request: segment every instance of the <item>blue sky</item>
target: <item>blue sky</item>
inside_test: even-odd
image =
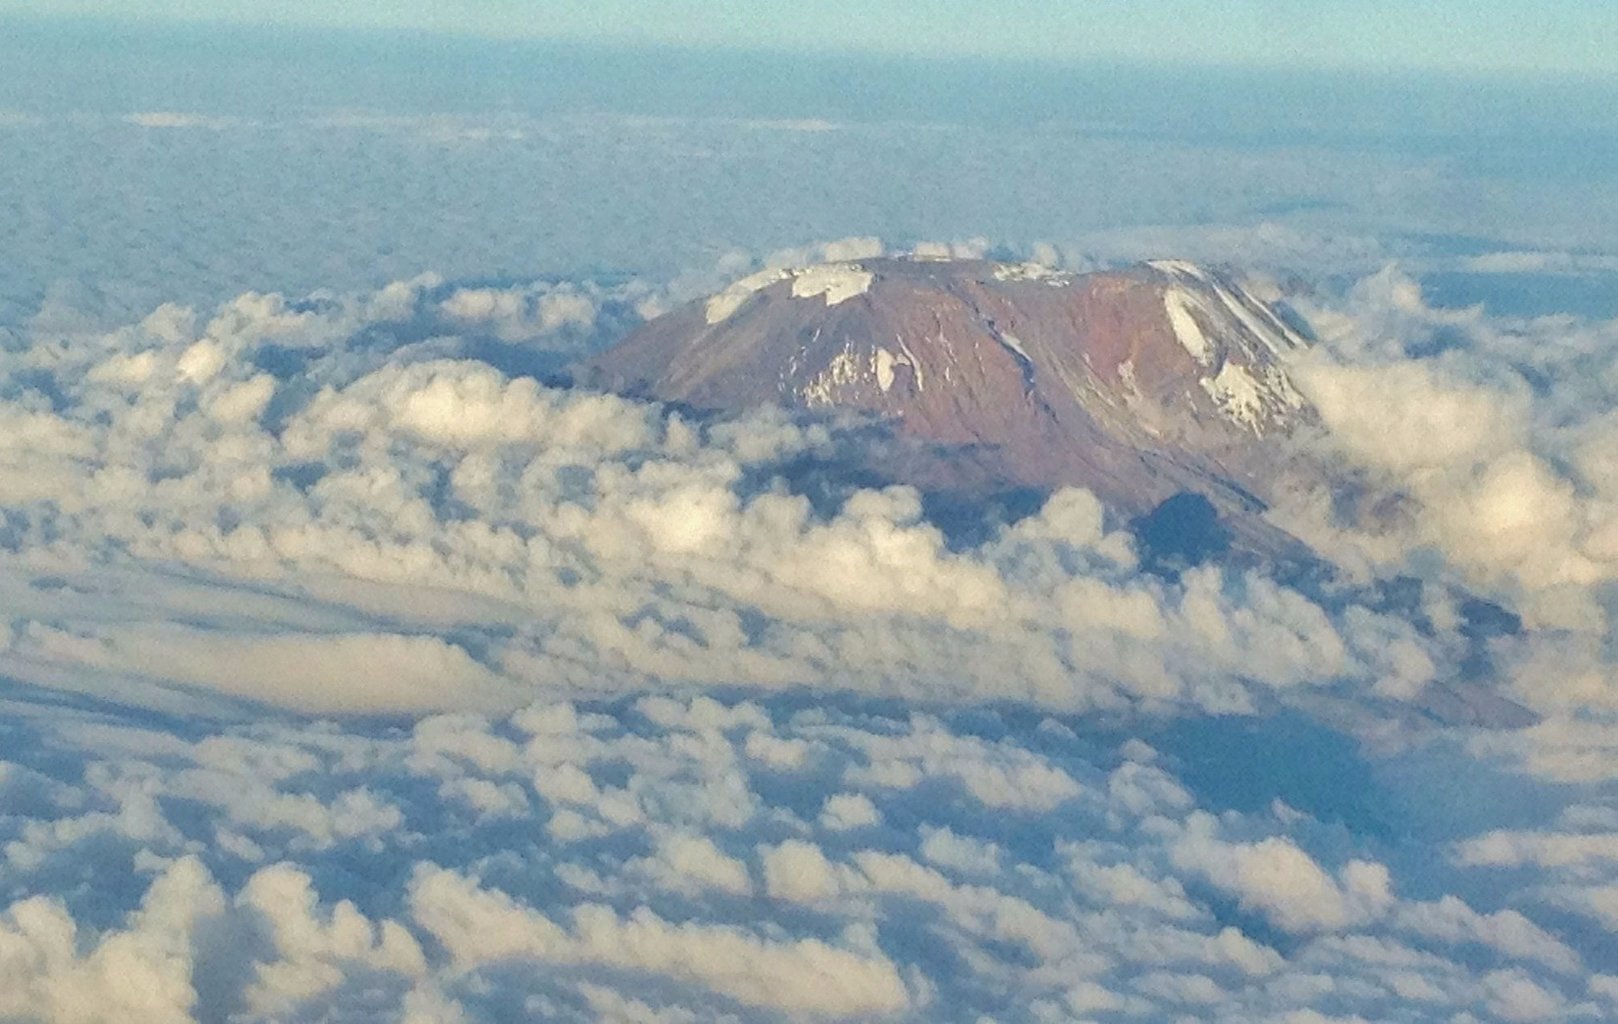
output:
[[[1074,59],[1102,57],[1237,64],[1510,70],[1618,74],[1618,6],[1596,0],[1434,0],[1420,5],[1394,0],[1233,0],[1215,5],[1199,0],[1086,0],[1069,4],[1019,0],[896,0],[879,4],[848,0],[802,3],[771,0],[358,0],[340,4],[295,0],[267,6],[247,0],[0,0],[0,12],[165,20],[206,20],[302,26],[380,27],[459,32],[505,38],[560,38],[803,50],[868,50],[888,53]]]

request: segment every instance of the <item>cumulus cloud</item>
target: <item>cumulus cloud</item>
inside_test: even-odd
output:
[[[1572,592],[1611,580],[1615,564],[1603,539],[1614,516],[1618,480],[1595,452],[1611,429],[1592,384],[1611,372],[1604,355],[1612,324],[1581,324],[1566,317],[1492,318],[1481,309],[1451,310],[1429,305],[1418,282],[1392,265],[1361,282],[1344,301],[1310,311],[1323,344],[1297,368],[1297,382],[1321,412],[1329,444],[1405,500],[1335,536],[1300,508],[1284,513],[1303,532],[1311,532],[1330,551],[1334,540],[1384,564],[1406,562],[1420,546],[1435,548],[1478,584],[1525,589],[1526,608],[1560,625]]]
[[[644,909],[623,918],[605,905],[584,904],[574,908],[569,929],[495,891],[486,890],[462,875],[429,865],[418,868],[410,893],[412,915],[442,944],[460,969],[515,958],[544,962],[589,963],[662,975],[706,988],[746,1006],[836,1017],[887,1013],[904,1008],[909,998],[892,962],[811,939],[785,943],[762,939],[735,928],[671,923]]]
[[[243,295],[209,312],[168,305],[122,328],[42,318],[23,345],[3,348],[0,556],[6,755],[0,773],[0,1014],[70,1020],[499,1019],[515,1011],[560,1020],[1060,1018],[1064,1013],[1306,1020],[1437,1016],[1524,1019],[1577,1009],[1592,952],[1565,910],[1605,927],[1615,879],[1604,781],[1612,776],[1603,520],[1608,424],[1530,373],[1579,376],[1602,359],[1602,326],[1512,323],[1432,309],[1409,281],[1391,272],[1309,312],[1325,340],[1301,374],[1321,406],[1323,436],[1310,442],[1395,499],[1369,520],[1348,518],[1312,493],[1275,512],[1366,579],[1317,587],[1245,565],[1208,565],[1166,578],[1143,572],[1132,541],[1090,493],[1070,488],[970,544],[946,537],[913,489],[851,489],[829,501],[795,492],[783,468],[808,459],[834,465],[848,435],[768,410],[726,420],[546,383],[548,370],[670,295],[627,284],[450,285],[431,275],[356,294]],[[1419,863],[1360,812],[1309,789],[1314,758],[1272,766],[1243,719],[1283,733],[1296,715],[1359,734],[1365,757],[1401,758],[1450,860]],[[1497,765],[1572,785],[1537,797],[1579,803],[1552,823],[1482,807],[1463,823],[1434,809],[1457,762],[1463,775]],[[1541,717],[1523,729],[1461,732],[1427,718],[1433,688],[1490,686],[1493,670]],[[1528,611],[1528,630],[1469,648],[1467,588]],[[1502,361],[1507,332],[1567,333],[1571,355]],[[1430,581],[1413,608],[1365,596],[1396,572]],[[881,243],[857,237],[771,258],[857,258]],[[1219,743],[1238,745],[1243,778],[1221,781]],[[107,993],[120,976],[149,978],[138,995]],[[1490,887],[1502,871],[1531,874],[1533,884]]]
[[[223,895],[205,867],[193,857],[174,862],[151,884],[139,908],[130,914],[126,926],[86,941],[76,920],[59,901],[38,895],[12,904],[0,917],[0,1012],[15,1018],[80,1022],[126,1021],[189,1022],[198,997],[192,982],[195,935],[200,924],[224,911]]]
[[[1531,864],[1547,867],[1567,867],[1594,861],[1618,861],[1618,833],[1573,833],[1498,830],[1463,841],[1456,849],[1455,857],[1461,863],[1473,866],[1495,866],[1510,867]]]
[[[538,688],[596,692],[718,680],[768,690],[814,685],[951,702],[991,695],[1060,709],[1182,706],[1242,712],[1276,691],[1389,677],[1422,660],[1421,640],[1393,619],[1363,610],[1335,618],[1312,598],[1250,570],[1202,568],[1171,582],[1140,575],[1128,536],[1110,529],[1099,503],[1083,490],[1056,493],[1039,513],[966,550],[953,548],[909,488],[854,491],[835,509],[818,508],[771,477],[790,459],[837,457],[837,431],[770,411],[701,423],[664,407],[555,386],[467,355],[464,334],[417,342],[423,321],[453,333],[480,319],[490,331],[561,304],[554,330],[582,325],[630,297],[550,285],[515,298],[420,278],[366,294],[297,302],[276,295],[246,294],[206,317],[174,306],[114,332],[76,329],[3,357],[16,379],[35,381],[0,406],[19,443],[0,460],[17,540],[5,553],[21,579],[46,577],[98,598],[67,600],[61,587],[23,587],[0,656],[8,671],[33,683],[170,706],[191,691],[327,714],[513,709]],[[149,611],[135,615],[105,581],[121,577]],[[756,756],[789,760],[798,754],[758,743]],[[975,776],[972,785],[1024,786]]]
[[[744,119],[583,114],[211,114],[177,96],[163,110],[66,117],[0,112],[13,210],[0,279],[0,1006],[0,1018],[63,1021],[613,1021],[1202,1019],[1233,1022],[1597,1019],[1618,1011],[1610,954],[1618,735],[1609,612],[1618,539],[1612,323],[1445,307],[1437,275],[1608,283],[1613,208],[1500,152],[1487,161],[1308,134],[1283,147],[1085,126],[833,122],[795,109]],[[1323,412],[1311,452],[1349,470],[1349,493],[1300,492],[1272,511],[1365,585],[1320,588],[1248,567],[1205,567],[1170,581],[1142,573],[1129,539],[1086,492],[1054,494],[1033,516],[963,547],[936,530],[912,491],[797,495],[778,471],[803,460],[834,464],[848,436],[770,412],[719,421],[551,385],[556,370],[672,304],[766,267],[893,252],[1028,259],[1076,270],[1169,254],[1252,269],[1309,321],[1322,345],[1297,374]],[[1474,638],[1469,593],[1524,613],[1528,631]],[[1538,722],[1495,731],[1501,720],[1483,699],[1500,680]],[[1290,744],[1296,715],[1365,741],[1351,756],[1316,733]],[[1425,582],[1415,601],[1366,597],[1397,574]]]
[[[1253,843],[1223,841],[1215,836],[1215,822],[1206,816],[1196,816],[1172,848],[1175,866],[1204,875],[1211,883],[1237,897],[1242,904],[1260,912],[1286,931],[1303,932],[1340,929],[1378,917],[1394,903],[1388,870],[1379,863],[1351,859],[1334,877],[1289,839],[1272,837]]]
[[[1309,448],[1333,460],[1339,487],[1299,490],[1272,512],[1274,519],[1365,578],[1401,575],[1433,582],[1419,614],[1440,629],[1464,622],[1477,609],[1430,597],[1453,581],[1520,613],[1529,631],[1513,637],[1510,629],[1485,630],[1487,658],[1513,698],[1540,717],[1519,731],[1471,737],[1470,750],[1546,779],[1583,783],[1611,777],[1614,723],[1612,586],[1618,566],[1610,539],[1618,514],[1618,473],[1614,472],[1610,402],[1614,322],[1566,315],[1515,316],[1490,313],[1484,306],[1449,308],[1432,301],[1417,277],[1392,264],[1340,295],[1299,302],[1321,343],[1295,367],[1297,382],[1321,411],[1322,429]],[[1419,695],[1446,656],[1395,641],[1386,646],[1386,675],[1376,688],[1390,697]]]
[[[31,850],[0,865],[7,886],[36,890],[93,865],[97,885],[14,899],[0,915],[0,1006],[11,1015],[65,1020],[182,1021],[229,1013],[243,1020],[344,1019],[498,1020],[517,1003],[556,1019],[935,1019],[941,1010],[1031,1020],[1052,1012],[1208,1013],[1232,1021],[1317,1012],[1385,1020],[1393,999],[1446,1015],[1515,1012],[1582,999],[1583,956],[1523,910],[1476,910],[1451,893],[1433,901],[1404,897],[1396,873],[1298,811],[1212,814],[1169,767],[1178,755],[1032,728],[986,743],[998,716],[969,709],[921,720],[858,695],[829,696],[812,706],[771,695],[755,700],[701,696],[536,704],[509,715],[440,714],[410,726],[259,721],[201,726],[180,717],[77,712],[9,721],[13,770],[35,793],[26,815],[0,814],[0,830]],[[495,814],[462,796],[472,783],[515,795]],[[759,759],[760,740],[812,752],[797,759]],[[591,827],[577,836],[555,828],[566,817]]]

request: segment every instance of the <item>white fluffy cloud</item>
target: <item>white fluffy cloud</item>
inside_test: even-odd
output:
[[[1605,454],[1612,428],[1599,383],[1611,376],[1612,324],[1580,324],[1567,317],[1492,319],[1479,308],[1457,311],[1430,306],[1416,281],[1392,266],[1360,283],[1346,300],[1312,310],[1323,344],[1297,368],[1297,382],[1321,412],[1329,445],[1371,473],[1376,485],[1404,496],[1404,501],[1361,516],[1358,528],[1333,538],[1381,562],[1400,562],[1421,546],[1435,547],[1478,584],[1527,588],[1528,607],[1548,620],[1568,604],[1567,592],[1611,581],[1618,567],[1607,538],[1618,515],[1618,477]],[[1302,530],[1321,529],[1304,509],[1292,509],[1290,520]],[[1330,545],[1329,531],[1317,538]]]
[[[1252,843],[1223,841],[1215,836],[1215,822],[1204,814],[1192,818],[1185,834],[1176,841],[1171,854],[1177,867],[1203,875],[1214,885],[1236,896],[1243,905],[1262,913],[1287,932],[1342,930],[1350,925],[1375,919],[1394,903],[1388,870],[1378,863],[1352,859],[1333,877],[1306,852],[1286,838],[1271,837]]]
[[[768,480],[776,465],[796,457],[834,458],[840,438],[824,425],[796,423],[777,411],[700,424],[663,407],[546,385],[463,354],[457,329],[510,311],[489,292],[451,291],[429,276],[361,295],[298,303],[274,295],[246,294],[206,318],[175,306],[115,331],[43,328],[32,346],[0,356],[0,368],[23,383],[0,407],[19,443],[0,456],[0,479],[15,541],[0,552],[18,586],[10,628],[0,636],[0,666],[30,683],[173,707],[193,692],[326,714],[513,709],[538,691],[596,692],[718,680],[766,690],[814,685],[951,702],[991,696],[1065,709],[1145,706],[1247,711],[1269,690],[1336,685],[1388,675],[1389,636],[1420,658],[1421,641],[1395,620],[1362,611],[1335,620],[1317,603],[1253,571],[1201,569],[1171,583],[1138,574],[1130,544],[1085,491],[1058,492],[1040,513],[967,550],[952,549],[908,488],[855,491],[832,513]],[[572,303],[556,330],[626,304],[634,293],[545,286],[534,293]],[[448,333],[418,342],[423,320]]]
[[[773,412],[700,422],[665,407],[543,384],[532,374],[657,297],[638,286],[452,287],[431,276],[309,302],[249,293],[207,315],[173,305],[120,329],[42,318],[24,345],[0,350],[0,422],[15,441],[0,453],[0,696],[8,701],[0,796],[0,1016],[70,1020],[385,1020],[1060,1019],[1064,1014],[1310,1020],[1533,1019],[1607,997],[1580,981],[1596,959],[1565,913],[1608,928],[1618,865],[1606,790],[1615,738],[1604,634],[1606,421],[1530,382],[1482,314],[1444,315],[1392,273],[1313,313],[1327,342],[1305,377],[1321,402],[1331,450],[1376,486],[1403,492],[1379,528],[1322,517],[1309,494],[1282,511],[1357,569],[1425,575],[1419,619],[1346,587],[1303,590],[1252,568],[1205,566],[1168,581],[1141,572],[1131,543],[1088,492],[1070,489],[973,546],[951,545],[910,489],[855,490],[827,508],[792,492],[776,471],[794,459],[836,460],[844,435]],[[1403,758],[1450,861],[1418,861],[1360,813],[1308,789],[1316,750],[1294,764],[1268,764],[1263,736],[1299,714],[1358,733],[1371,758]],[[1466,648],[1461,582],[1529,610],[1531,630],[1483,651],[1540,721],[1519,730],[1463,732],[1425,720],[1432,696],[1480,686]],[[1554,821],[1482,805],[1464,820],[1435,810],[1456,763],[1485,790],[1497,765],[1568,783],[1580,804]],[[1604,327],[1565,327],[1579,355],[1534,357],[1553,377],[1600,360]],[[1205,735],[1233,729],[1244,777],[1222,783]],[[1471,340],[1430,357],[1398,347],[1422,330]],[[877,243],[851,238],[819,254],[861,254]]]
[[[195,933],[201,923],[223,912],[223,896],[205,867],[196,858],[184,858],[168,866],[149,888],[139,908],[129,915],[126,927],[88,938],[61,902],[40,895],[13,903],[0,917],[0,1012],[9,1017],[92,1024],[96,1022],[132,1021],[181,1024],[190,1020],[198,998],[193,983]]]
[[[22,895],[0,909],[0,1011],[25,1019],[144,1022],[207,1019],[226,1011],[245,1021],[319,1018],[494,1020],[518,1004],[557,1020],[626,1019],[1040,1019],[1052,1012],[1206,1013],[1225,1021],[1311,1013],[1379,1019],[1515,1012],[1582,1000],[1583,956],[1523,909],[1476,910],[1456,896],[1409,899],[1395,871],[1298,810],[1209,814],[1165,765],[1143,765],[1143,745],[1048,744],[1041,728],[987,746],[971,732],[990,724],[982,712],[959,712],[921,725],[859,697],[834,697],[811,709],[788,702],[654,697],[631,702],[540,704],[497,719],[458,713],[426,719],[412,728],[260,723],[199,729],[167,716],[139,726],[84,712],[7,726],[20,768],[42,778],[31,813],[0,815],[0,832],[20,836],[47,822],[56,840],[0,867],[9,890],[59,885],[62,896]],[[1062,804],[1004,800],[1003,784],[971,787],[968,775],[997,776],[996,762],[1020,764],[1023,778],[1067,778]],[[873,752],[923,741],[940,759],[911,761],[914,783],[896,788],[893,769],[871,772]],[[521,794],[495,816],[443,787],[471,781]],[[118,828],[113,812],[134,788],[144,793],[146,828]],[[755,758],[758,736],[815,752],[793,764]],[[359,790],[392,812],[369,827],[343,800]],[[579,840],[546,828],[568,815],[596,826]],[[61,886],[59,879],[90,869],[96,886]],[[828,784],[843,810],[826,817]]]

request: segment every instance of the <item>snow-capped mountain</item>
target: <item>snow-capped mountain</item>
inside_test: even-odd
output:
[[[1088,486],[1120,513],[1138,516],[1180,491],[1200,492],[1228,513],[1261,508],[1276,485],[1285,438],[1314,419],[1313,411],[1287,377],[1286,358],[1307,343],[1273,308],[1222,275],[1183,262],[1163,261],[1114,272],[1066,273],[1031,264],[906,258],[868,260],[762,272],[648,323],[594,361],[585,378],[595,384],[706,409],[729,410],[770,402],[802,410],[850,411],[870,415],[891,426],[896,442],[868,467],[886,478],[944,491]]]

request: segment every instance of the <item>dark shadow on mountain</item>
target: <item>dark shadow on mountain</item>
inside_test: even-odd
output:
[[[1288,328],[1307,340],[1312,344],[1318,343],[1319,339],[1307,319],[1288,302],[1284,300],[1279,300],[1271,304],[1271,308],[1277,318]]]
[[[1175,578],[1185,570],[1225,556],[1230,552],[1233,537],[1213,503],[1204,495],[1189,491],[1178,493],[1163,501],[1150,512],[1131,520],[1128,528],[1135,538],[1145,571],[1167,578]]]
[[[744,491],[757,493],[769,489],[770,485],[783,486],[790,493],[806,498],[817,516],[827,518],[834,517],[852,495],[860,490],[881,488],[893,484],[891,478],[859,465],[810,455],[803,455],[786,462],[752,468],[743,478],[741,485]]]
[[[951,548],[958,550],[981,546],[1005,528],[1041,511],[1051,494],[1050,490],[1031,487],[1014,487],[982,494],[967,494],[957,491],[923,491],[923,507],[925,518],[943,532]]]

